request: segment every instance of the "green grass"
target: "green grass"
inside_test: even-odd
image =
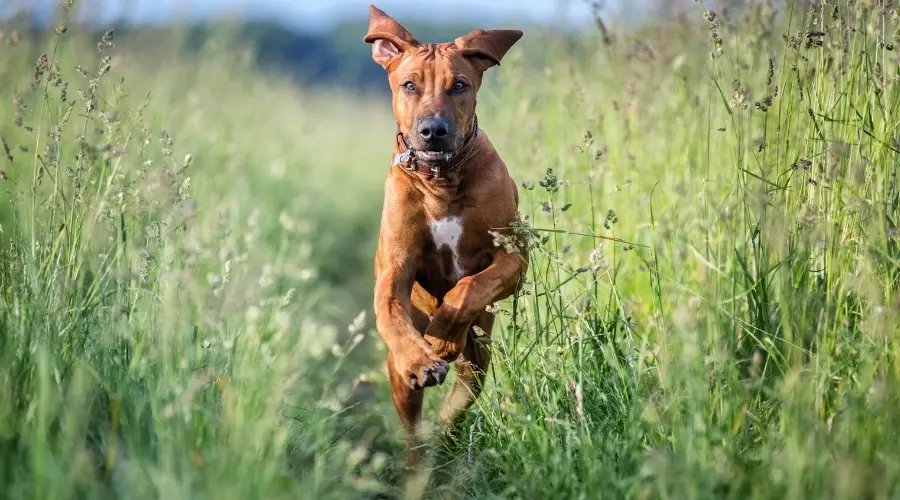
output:
[[[537,32],[511,52],[480,94],[480,122],[512,169],[533,237],[532,265],[522,294],[504,302],[491,343],[494,358],[487,390],[457,434],[435,451],[434,469],[409,487],[431,498],[896,498],[900,493],[899,391],[900,251],[897,172],[900,167],[900,85],[897,13],[842,0],[808,12],[788,6],[775,21],[761,8],[738,20],[704,21],[700,5],[689,11],[691,21],[672,21],[618,37],[607,47],[597,37],[546,47]],[[13,160],[0,149],[4,196],[0,201],[0,482],[8,498],[370,498],[377,493],[400,495],[403,446],[381,362],[385,354],[371,315],[372,259],[394,124],[388,103],[329,89],[302,89],[250,67],[246,53],[228,44],[207,46],[197,57],[161,56],[167,47],[124,42],[98,48],[99,35],[49,34],[7,46],[9,30],[0,44],[0,133]],[[429,390],[425,418],[431,419],[446,387]],[[49,64],[35,81],[35,62],[43,52]],[[97,78],[109,54],[111,69]]]

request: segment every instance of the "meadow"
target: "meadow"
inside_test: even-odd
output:
[[[479,96],[479,120],[518,180],[533,262],[522,293],[499,304],[488,387],[462,426],[445,437],[437,430],[430,468],[410,480],[402,478],[403,443],[382,363],[385,353],[372,313],[373,260],[383,188],[395,125],[387,98],[323,86],[305,86],[253,64],[252,47],[213,38],[190,55],[179,50],[181,39],[126,37],[65,24],[66,8],[47,31],[2,25],[0,52],[0,478],[3,498],[528,498],[895,498],[900,496],[900,366],[900,185],[900,10],[879,1],[841,0],[816,2],[751,2],[729,13],[694,2],[680,16],[621,29],[609,19],[599,31],[562,39],[533,29],[490,74]],[[432,419],[447,385],[427,393],[425,419]]]

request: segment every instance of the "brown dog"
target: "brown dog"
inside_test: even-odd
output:
[[[457,380],[439,413],[439,422],[452,425],[479,395],[490,353],[476,338],[476,326],[489,335],[495,318],[485,308],[517,291],[527,266],[526,252],[510,251],[495,242],[495,233],[511,235],[510,227],[518,218],[518,192],[505,164],[477,123],[476,98],[485,71],[498,63],[523,34],[516,30],[477,30],[450,43],[432,44],[422,43],[384,12],[372,6],[366,42],[371,43],[373,59],[386,69],[393,94],[393,109],[398,125],[392,164],[388,174],[376,260],[374,303],[378,331],[389,349],[388,367],[394,404],[411,440],[407,462],[414,463],[419,457],[414,445],[423,402],[423,388],[443,383],[451,361],[457,365]]]

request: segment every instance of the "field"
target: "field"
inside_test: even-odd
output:
[[[504,301],[490,345],[494,356],[487,389],[462,426],[446,437],[435,429],[431,469],[411,478],[402,478],[403,442],[382,365],[385,354],[372,313],[373,258],[394,122],[387,98],[323,86],[305,86],[253,64],[249,48],[214,38],[191,54],[177,50],[180,41],[91,31],[71,25],[39,32],[4,25],[0,45],[0,476],[4,498],[563,498],[893,498],[900,496],[900,336],[900,10],[877,2],[842,0],[810,3],[755,2],[727,14],[695,2],[679,17],[631,27],[564,38],[531,31],[491,73],[479,97],[479,120],[520,183],[521,211],[529,218],[533,262],[522,294]],[[447,385],[428,392],[425,416],[432,419]]]

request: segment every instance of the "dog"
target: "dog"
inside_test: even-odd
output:
[[[420,458],[417,433],[423,406],[423,388],[444,383],[451,362],[457,367],[456,383],[447,395],[437,419],[441,426],[453,426],[480,394],[491,354],[478,336],[491,334],[494,318],[488,307],[520,290],[527,268],[527,254],[513,228],[518,221],[518,190],[506,166],[477,121],[476,100],[486,70],[496,66],[523,34],[520,30],[476,30],[449,43],[423,43],[383,11],[371,5],[369,29],[363,40],[371,45],[372,59],[386,70],[392,93],[393,110],[397,123],[393,154],[388,172],[375,261],[374,306],[377,330],[388,348],[387,365],[393,402],[408,436],[407,463],[413,466]],[[513,245],[497,245],[498,235],[514,239]]]

